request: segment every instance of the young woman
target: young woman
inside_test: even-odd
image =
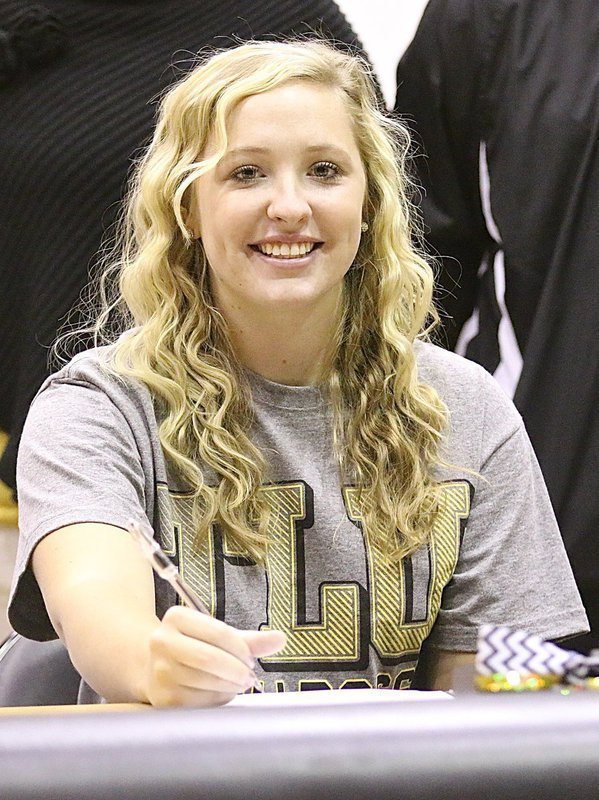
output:
[[[431,267],[414,251],[403,167],[408,135],[380,112],[366,64],[319,42],[254,42],[208,58],[165,96],[153,141],[135,173],[118,264],[120,294],[99,319],[99,330],[120,311],[123,334],[112,344],[81,355],[47,381],[33,403],[20,447],[19,480],[22,537],[10,614],[14,627],[30,638],[62,637],[84,681],[80,698],[190,705],[219,704],[258,683],[266,691],[364,687],[409,687],[423,642],[431,649],[431,687],[449,687],[456,664],[472,662],[480,622],[510,623],[553,638],[577,633],[587,625],[535,459],[518,415],[484,370],[420,340],[433,315]],[[131,517],[151,522],[160,542],[210,611],[210,616],[178,605],[167,584],[153,582],[150,568],[125,528]]]

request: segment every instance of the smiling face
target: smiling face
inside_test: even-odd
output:
[[[245,99],[232,111],[227,124],[228,140],[226,153],[216,167],[195,181],[188,221],[196,236],[200,235],[209,265],[214,300],[226,318],[247,308],[248,312],[299,309],[308,309],[333,317],[345,276],[354,259],[360,242],[362,213],[366,187],[365,173],[348,112],[338,92],[327,87],[299,81]],[[212,151],[209,143],[205,156]]]

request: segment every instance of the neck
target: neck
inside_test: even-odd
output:
[[[269,313],[257,308],[253,313],[245,309],[243,315],[226,314],[232,344],[241,363],[254,372],[273,382],[289,385],[313,385],[321,382],[329,371],[334,349],[334,336],[339,312],[324,315],[301,309],[278,309]]]

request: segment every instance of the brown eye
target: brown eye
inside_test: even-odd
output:
[[[331,180],[340,176],[340,168],[334,163],[327,161],[316,162],[311,168],[311,171],[315,177],[325,180]]]
[[[251,165],[245,165],[236,169],[232,174],[232,178],[241,182],[250,182],[259,177],[260,171],[258,167]]]

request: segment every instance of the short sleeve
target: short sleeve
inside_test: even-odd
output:
[[[568,637],[588,630],[588,624],[536,457],[519,414],[491,376],[481,371],[481,395],[483,402],[484,423],[481,430],[481,446],[479,474],[474,480],[475,487],[470,516],[464,532],[456,570],[443,595],[441,609],[429,640],[431,646],[454,651],[475,651],[478,626],[485,623],[501,624],[530,631],[548,639]]]
[[[139,442],[121,409],[100,387],[80,379],[56,378],[50,380],[34,400],[25,424],[18,455],[17,470],[20,539],[12,591],[10,618],[13,627],[30,638],[53,638],[53,632],[40,591],[30,566],[31,554],[41,539],[53,531],[73,523],[96,522],[125,527],[130,518],[146,514],[146,484]]]

